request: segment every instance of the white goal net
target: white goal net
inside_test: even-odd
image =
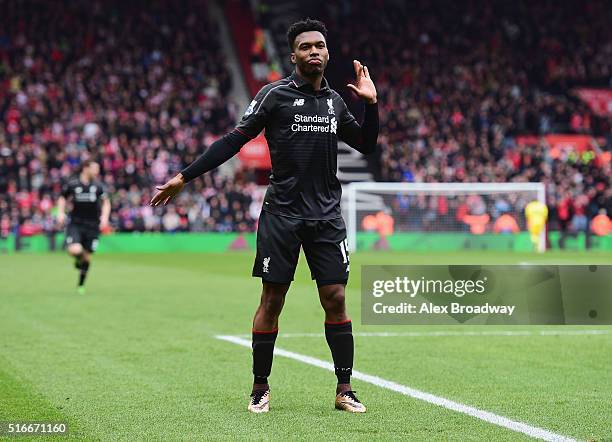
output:
[[[524,210],[527,204],[536,200],[545,204],[545,186],[541,183],[402,183],[357,182],[346,185],[344,191],[344,213],[347,224],[349,250],[377,249],[412,250],[477,248],[482,249],[513,249],[520,242],[523,249],[531,247]],[[539,243],[535,246],[540,252],[545,250],[545,231],[539,233]]]

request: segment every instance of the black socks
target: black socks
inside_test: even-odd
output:
[[[352,332],[352,322],[349,320],[337,323],[325,322],[325,332],[326,340],[331,351],[335,369],[335,373],[339,384],[349,384],[352,372],[354,353],[354,344]],[[259,384],[267,384],[271,371],[275,341],[278,334],[278,329],[270,331],[252,331],[252,346],[254,383]]]
[[[278,329],[270,331],[257,331],[253,330],[252,335],[253,372],[254,378],[254,383],[259,384],[267,384],[268,382],[267,378],[270,374],[272,365],[274,345],[278,333]]]
[[[79,267],[80,268],[79,281],[79,287],[83,286],[85,281],[90,264],[89,262],[81,259]]]
[[[354,353],[354,344],[352,332],[352,324],[351,320],[335,323],[325,322],[325,334],[328,345],[331,351],[335,369],[335,373],[339,384],[346,384],[350,383],[350,379],[352,372]]]
[[[76,269],[80,269],[81,268],[82,258],[83,255],[81,254],[74,256],[75,260],[75,267]]]

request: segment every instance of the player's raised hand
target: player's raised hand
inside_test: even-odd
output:
[[[149,205],[156,206],[160,204],[165,205],[180,192],[183,188],[185,184],[183,176],[180,173],[161,186],[155,186],[158,191],[153,197]]]
[[[358,60],[353,60],[356,78],[355,84],[348,84],[347,86],[360,97],[370,104],[376,103],[377,99],[377,94],[375,86],[372,80],[371,80],[367,66],[362,65]]]

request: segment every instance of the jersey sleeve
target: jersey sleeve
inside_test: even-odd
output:
[[[98,198],[107,198],[108,196],[107,190],[105,185],[101,184],[98,188],[97,190],[98,194]]]
[[[68,198],[72,195],[73,191],[73,187],[70,182],[65,182],[62,187],[61,192],[61,196],[65,197],[63,198]]]
[[[236,127],[236,130],[249,137],[252,138],[256,137],[265,127],[271,115],[274,104],[273,90],[274,86],[268,85],[262,88],[251,102],[245,112],[242,118]]]
[[[373,153],[376,148],[379,128],[378,113],[378,104],[365,104],[364,120],[362,124],[359,123],[350,111],[343,99],[340,97],[340,109],[338,133],[338,138],[365,155]]]

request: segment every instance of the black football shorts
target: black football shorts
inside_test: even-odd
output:
[[[92,227],[74,223],[70,223],[67,227],[65,241],[66,246],[77,243],[82,245],[83,249],[84,249],[91,253],[95,252],[98,243],[99,233],[99,229]]]
[[[257,251],[252,273],[253,277],[261,277],[263,281],[288,284],[293,280],[301,247],[303,248],[311,273],[312,279],[316,280],[318,286],[341,283],[346,285],[349,274],[349,255],[347,247],[346,228],[343,218],[339,218],[328,220],[305,220],[278,215],[262,210],[260,215],[257,233]]]

